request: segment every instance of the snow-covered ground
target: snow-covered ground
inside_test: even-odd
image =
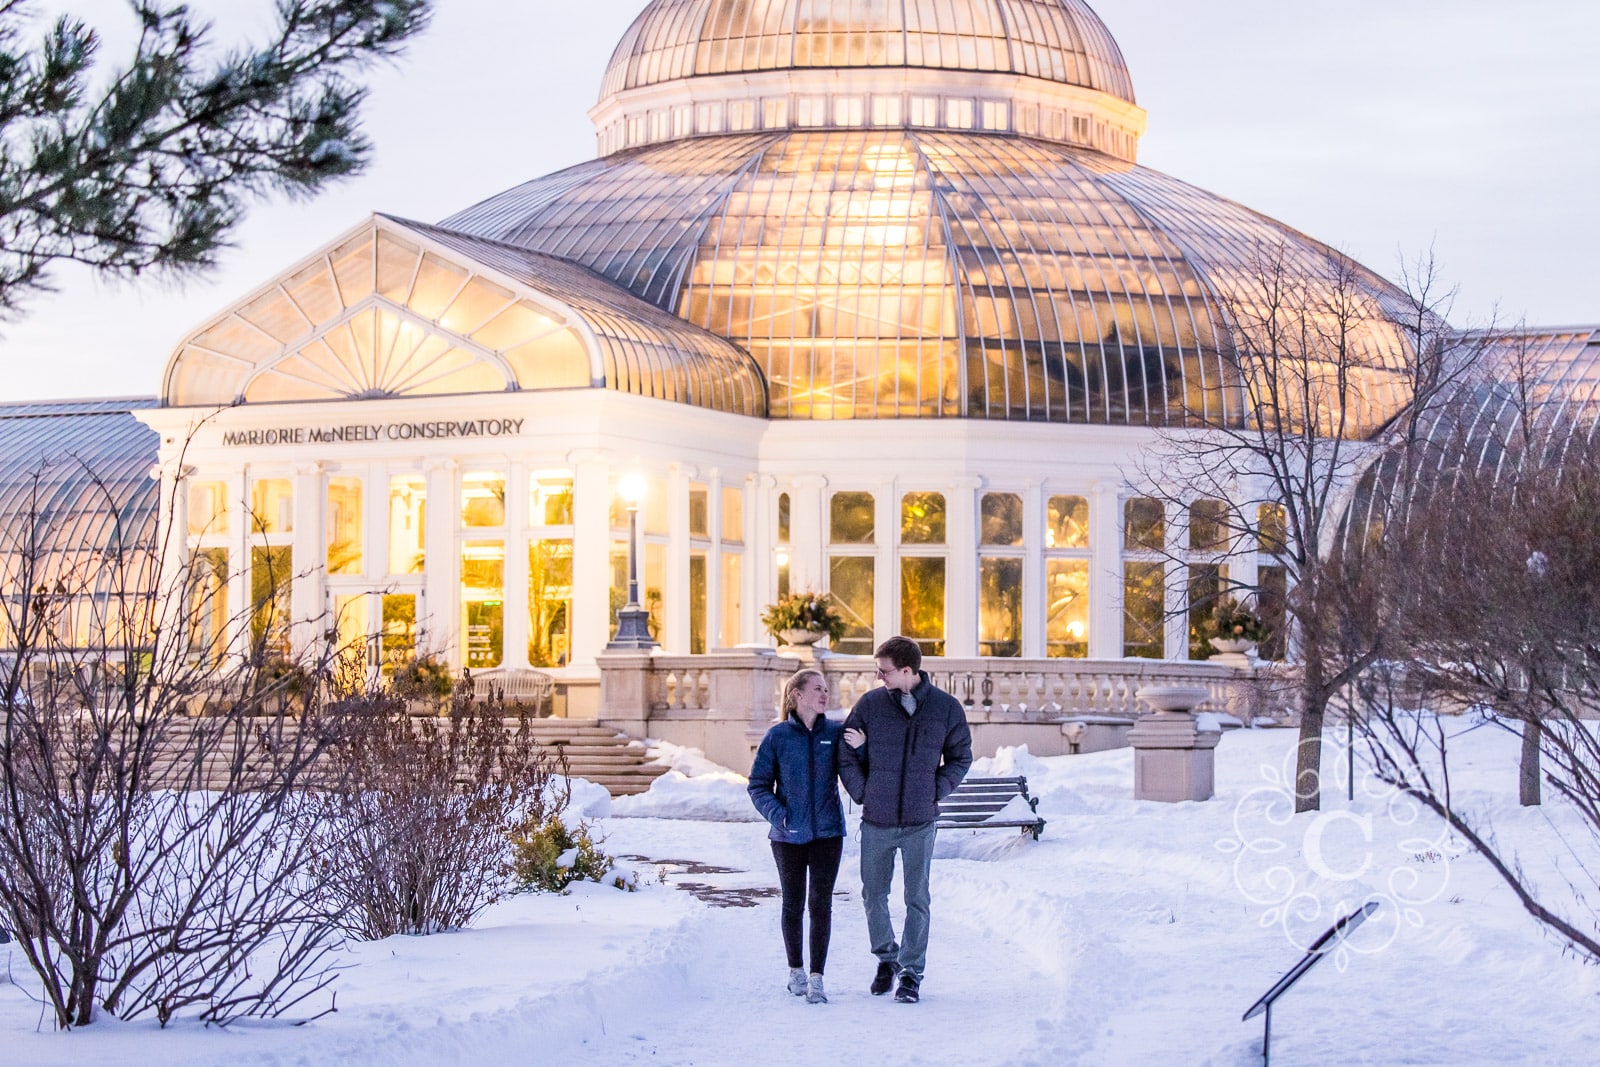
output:
[[[255,1023],[217,1030],[108,1022],[71,1034],[53,1033],[26,992],[31,974],[14,950],[0,985],[0,1062],[29,1064],[320,1065],[639,1063],[679,1065],[818,1064],[1258,1064],[1261,1023],[1239,1017],[1341,912],[1376,897],[1379,912],[1277,1004],[1272,1057],[1277,1064],[1560,1064],[1593,1062],[1600,1042],[1600,970],[1575,962],[1526,915],[1480,857],[1462,853],[1430,820],[1362,781],[1354,805],[1344,802],[1342,752],[1330,744],[1328,794],[1323,813],[1288,816],[1285,784],[1292,732],[1231,731],[1218,747],[1218,798],[1203,804],[1134,803],[1130,750],[1042,760],[1016,750],[979,764],[973,773],[1025,773],[1049,826],[1037,844],[1008,830],[942,832],[934,873],[934,927],[921,1004],[907,1007],[866,993],[874,962],[868,953],[851,837],[839,883],[825,1007],[786,995],[772,863],[763,825],[752,820],[741,781],[682,754],[651,795],[616,801],[598,825],[609,850],[642,874],[637,894],[587,884],[564,896],[520,896],[493,907],[471,931],[351,946],[335,1013],[302,1026]],[[1597,858],[1574,823],[1564,844],[1553,829],[1569,812],[1516,807],[1515,739],[1481,728],[1455,740],[1457,803],[1492,814],[1498,839],[1571,908],[1567,874]]]

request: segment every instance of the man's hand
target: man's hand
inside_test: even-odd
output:
[[[864,731],[858,728],[851,728],[844,731],[843,737],[846,744],[853,749],[859,748],[865,743],[866,737]]]

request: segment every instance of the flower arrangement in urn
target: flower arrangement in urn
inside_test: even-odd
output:
[[[838,641],[845,631],[845,620],[833,607],[828,595],[812,592],[799,592],[782,596],[763,610],[760,619],[768,631],[789,645],[804,645],[813,644],[826,637],[833,641]]]
[[[1254,610],[1230,597],[1219,601],[1213,610],[1212,619],[1214,631],[1211,643],[1221,651],[1242,651],[1245,646],[1258,644],[1266,639],[1269,633],[1269,627]]]

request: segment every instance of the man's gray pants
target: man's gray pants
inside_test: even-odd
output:
[[[937,826],[933,822],[914,827],[881,827],[862,822],[860,855],[863,897],[873,953],[880,961],[896,963],[920,982],[925,967],[930,917],[930,876]],[[896,852],[901,856],[905,882],[904,893],[906,916],[902,939],[897,943],[890,915],[888,898],[892,885]]]

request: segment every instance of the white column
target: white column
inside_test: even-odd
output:
[[[796,478],[788,491],[790,496],[790,591],[795,592],[824,590],[827,583],[827,520],[824,497],[828,482],[825,477],[812,475]]]
[[[573,590],[569,665],[593,668],[596,656],[609,640],[610,554],[609,510],[612,495],[609,460],[606,453],[596,450],[575,450],[567,454],[567,461],[573,472]]]
[[[977,496],[984,484],[982,477],[959,477],[951,483],[946,502],[947,513],[946,636],[946,653],[952,657],[972,657],[978,654],[978,541]]]
[[[722,568],[721,540],[722,534],[722,481],[720,469],[713,468],[708,473],[706,480],[707,504],[707,526],[711,546],[707,554],[706,567],[706,651],[722,646],[721,572]]]
[[[1189,540],[1187,509],[1179,502],[1163,501],[1166,556],[1163,565],[1165,573],[1164,616],[1164,642],[1166,659],[1187,660],[1188,631],[1187,612],[1188,567],[1185,561]]]
[[[165,459],[149,471],[150,477],[158,481],[159,491],[158,529],[159,565],[158,606],[155,610],[156,623],[163,628],[175,623],[181,623],[182,634],[166,633],[166,641],[176,640],[186,645],[191,624],[187,583],[185,579],[189,564],[187,502],[187,479],[195,474],[194,467],[180,466],[176,460]]]
[[[251,537],[248,491],[248,467],[240,466],[227,473],[226,480],[229,563],[227,583],[227,622],[226,649],[242,658],[250,654],[250,615],[251,611],[249,577]]]
[[[529,474],[526,465],[512,461],[506,466],[507,488],[506,495],[504,593],[502,605],[503,615],[503,643],[502,666],[509,668],[524,668],[528,666],[527,650],[530,628],[528,609],[529,562],[528,558]]]
[[[293,469],[293,517],[290,607],[291,630],[290,637],[291,656],[302,656],[316,649],[323,633],[332,626],[331,607],[326,596],[325,524],[326,496],[321,462],[298,462]]]
[[[460,614],[457,601],[459,560],[455,534],[458,526],[459,499],[456,484],[457,463],[451,458],[435,458],[424,463],[427,485],[424,556],[423,602],[418,605],[419,653],[442,655],[447,663],[459,666],[462,651],[459,647]]]
[[[694,467],[679,463],[669,465],[666,481],[668,538],[663,593],[663,625],[662,646],[670,652],[684,655],[689,649],[690,612],[689,595],[689,530],[688,499],[689,483],[698,473]],[[645,569],[642,555],[640,559],[641,587]]]
[[[1042,658],[1045,654],[1045,636],[1047,588],[1044,571],[1043,544],[1046,521],[1041,482],[1029,480],[1023,491],[1024,550],[1022,580],[1022,657],[1027,658]]]
[[[894,479],[873,486],[874,506],[874,646],[900,631],[899,618],[900,577],[896,560],[899,523],[899,494],[901,488]]]
[[[1121,659],[1123,654],[1122,611],[1122,501],[1118,482],[1096,482],[1092,487],[1090,500],[1091,514],[1090,616],[1089,657],[1096,659]]]

